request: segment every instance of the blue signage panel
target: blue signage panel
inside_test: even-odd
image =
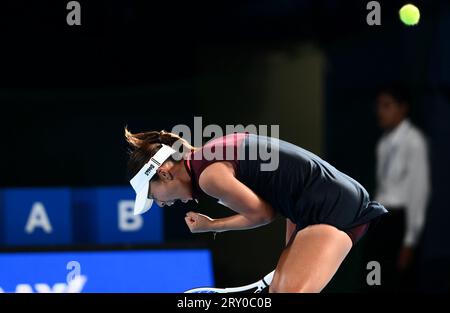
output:
[[[43,245],[66,244],[72,243],[72,217],[70,191],[65,188],[16,188],[4,190],[1,198],[2,214],[3,242],[8,245]]]
[[[75,189],[73,192],[73,201],[76,230],[75,229],[77,242],[82,242],[102,244],[133,243],[159,243],[163,241],[163,210],[155,204],[145,215],[133,216],[133,210],[135,195],[132,187],[105,187],[103,188]]]
[[[146,250],[74,252],[26,252],[0,253],[0,291],[7,292],[62,292],[78,274],[87,279],[76,292],[137,293],[174,293],[183,292],[188,289],[200,286],[213,286],[214,282],[211,253],[207,250],[199,249],[181,250]]]

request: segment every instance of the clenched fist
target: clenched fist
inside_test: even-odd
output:
[[[186,215],[185,220],[187,225],[192,233],[199,233],[203,232],[214,231],[213,226],[213,224],[214,220],[207,216],[199,213],[193,212],[188,212]]]

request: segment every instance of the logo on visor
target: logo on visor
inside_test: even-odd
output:
[[[151,171],[156,167],[152,164],[150,164],[149,168],[145,171],[145,175],[149,176]]]

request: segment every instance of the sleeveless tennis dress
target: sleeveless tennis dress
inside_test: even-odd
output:
[[[198,183],[200,175],[205,168],[212,163],[225,160],[233,164],[235,170],[236,178],[248,187],[272,206],[274,210],[297,225],[297,231],[314,224],[329,224],[348,233],[354,244],[366,232],[371,221],[378,218],[388,211],[378,202],[370,201],[368,192],[355,180],[341,172],[319,157],[308,151],[285,141],[273,138],[244,133],[237,133],[211,140],[199,149],[186,155],[185,164],[190,174],[193,186],[193,197],[197,199],[202,196],[207,196],[201,189]]]

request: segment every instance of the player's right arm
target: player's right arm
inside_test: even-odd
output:
[[[275,219],[276,214],[272,207],[264,200],[236,178],[233,170],[231,166],[225,162],[218,162],[210,165],[201,173],[199,180],[199,184],[203,191],[209,195],[215,198],[238,214],[227,218],[213,220],[203,215],[197,213],[191,212],[186,216],[186,222],[192,232],[214,231],[218,232],[230,230],[240,230],[253,228],[268,224]]]

